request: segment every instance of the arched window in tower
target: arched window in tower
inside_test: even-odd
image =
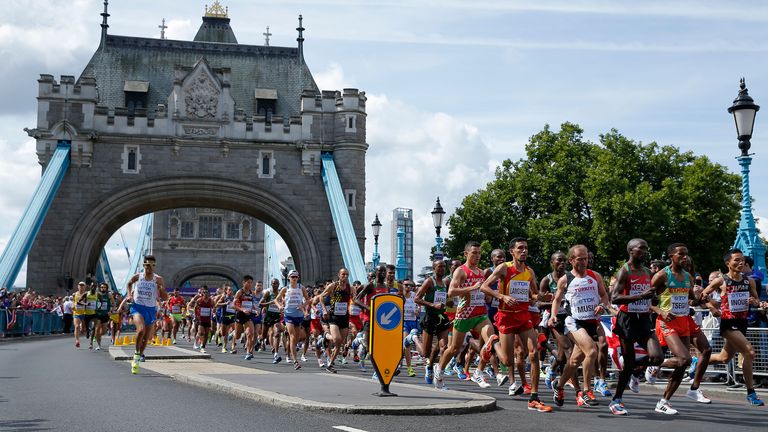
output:
[[[263,150],[259,152],[258,175],[259,178],[274,178],[275,164],[274,155],[273,151],[269,150]]]

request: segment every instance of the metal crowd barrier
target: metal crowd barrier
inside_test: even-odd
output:
[[[15,310],[15,322],[13,322],[13,310],[0,308],[0,337],[14,337],[27,336],[35,334],[43,335],[63,332],[63,319],[54,312],[50,312],[43,310],[25,310],[19,309]]]

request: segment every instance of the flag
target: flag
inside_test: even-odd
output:
[[[6,316],[8,324],[7,326],[7,330],[11,330],[15,324],[16,322],[16,309],[6,309]]]
[[[615,316],[603,316],[600,321],[606,336],[606,341],[608,345],[608,350],[609,356],[617,370],[623,370],[623,361],[621,345],[619,337],[612,332],[613,327],[615,326],[616,318]],[[648,355],[646,349],[635,343],[634,347],[636,360]]]

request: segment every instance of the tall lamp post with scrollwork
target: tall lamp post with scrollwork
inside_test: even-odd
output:
[[[765,274],[765,259],[766,251],[762,240],[758,234],[752,210],[749,177],[750,167],[752,159],[749,152],[756,113],[760,108],[749,95],[746,87],[744,77],[740,81],[740,89],[737,97],[728,109],[729,113],[733,114],[737,131],[738,144],[741,154],[737,157],[741,170],[742,187],[741,216],[736,239],[733,247],[741,250],[746,256],[750,256],[754,261],[754,267]]]
[[[440,202],[440,198],[438,197],[434,208],[431,213],[433,220],[433,224],[435,228],[436,232],[436,247],[434,255],[434,260],[443,260],[443,254],[441,250],[442,243],[442,239],[440,234],[444,216],[446,212],[444,210]]]
[[[372,264],[374,273],[379,264],[380,259],[380,255],[378,251],[378,241],[382,225],[378,217],[378,214],[376,214],[375,219],[371,226],[373,231],[374,239],[374,250],[372,260]]]

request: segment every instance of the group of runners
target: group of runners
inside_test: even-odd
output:
[[[395,281],[395,266],[379,266],[366,284],[350,283],[348,270],[342,268],[334,279],[310,288],[299,283],[299,272],[291,270],[285,287],[275,278],[266,290],[261,283],[246,275],[236,293],[230,285],[220,288],[212,295],[206,286],[187,302],[176,289],[168,296],[162,278],[155,273],[155,257],[145,256],[144,271],[130,278],[126,297],[117,307],[112,299],[106,308],[118,314],[128,310],[138,333],[131,371],[137,373],[147,344],[159,329],[176,343],[178,330],[203,353],[212,342],[233,355],[242,345],[245,360],[252,359],[256,350],[272,349],[273,364],[283,361],[280,348],[296,370],[301,368],[311,347],[320,367],[335,374],[337,361],[346,364],[349,352],[364,371],[369,329],[371,297],[390,292],[404,297],[403,352],[408,376],[417,375],[410,361],[413,348],[425,361],[424,380],[438,389],[446,389],[446,375],[472,381],[483,388],[490,387],[489,378],[499,386],[509,383],[509,396],[528,395],[528,410],[550,412],[554,409],[539,398],[540,376],[552,390],[555,406],[565,405],[565,384],[574,388],[577,406],[588,407],[599,405],[595,392],[610,398],[609,409],[615,415],[629,414],[623,403],[624,388],[638,393],[641,376],[654,383],[659,367],[673,369],[655,412],[677,414],[670,402],[691,363],[691,344],[701,352],[687,397],[702,403],[710,403],[698,387],[709,363],[726,362],[740,352],[748,404],[763,406],[754,389],[751,367],[755,352],[746,337],[747,315],[750,306],[766,308],[768,303],[758,301],[757,284],[744,274],[745,256],[736,248],[723,255],[726,273],[712,275],[706,287],[695,286],[687,246],[676,242],[668,247],[669,264],[662,268],[647,268],[648,244],[642,239],[631,239],[627,245],[628,258],[607,287],[601,275],[591,269],[591,254],[583,244],[551,255],[551,271],[539,280],[528,264],[528,241],[522,237],[511,240],[508,251],[492,251],[493,267],[481,269],[479,242],[467,242],[464,261],[454,260],[446,273],[446,261],[433,262],[433,274],[417,287],[411,280]],[[608,363],[607,343],[599,317],[604,314],[614,315],[613,332],[621,342],[623,362],[614,395],[605,382]],[[726,341],[721,353],[712,354],[709,343],[689,314],[690,306],[708,307],[720,319],[720,333]],[[89,305],[95,295],[79,288],[76,298]],[[635,346],[642,347],[647,354],[636,359]],[[545,372],[541,372],[542,358],[551,358]],[[96,311],[102,307],[97,292]],[[713,294],[719,294],[719,302],[712,301]],[[580,365],[583,379],[577,380]]]

